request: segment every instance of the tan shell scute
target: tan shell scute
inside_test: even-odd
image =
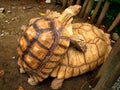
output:
[[[62,57],[64,58],[61,58],[61,62],[60,63],[57,67],[58,68],[55,68],[51,74],[52,77],[57,77],[57,79],[66,79],[72,77],[77,76],[92,70],[96,68],[98,66],[102,64],[106,59],[111,50],[111,45],[109,37],[109,35],[103,32],[103,31],[92,25],[87,23],[74,23],[76,24],[72,24],[73,31],[73,35],[78,36],[84,41],[86,46],[86,50],[85,52],[83,51],[78,50],[78,49],[71,45],[68,49],[67,53]]]

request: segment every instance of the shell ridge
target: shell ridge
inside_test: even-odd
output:
[[[40,72],[43,66],[49,59],[53,54],[54,49],[55,49],[59,42],[60,38],[60,31],[59,33],[54,24],[54,20],[51,19],[51,20],[50,24],[52,28],[51,27],[54,37],[54,42],[48,50],[48,51],[47,55],[46,55],[37,69],[38,70],[40,70]],[[63,27],[61,31],[64,29]],[[59,29],[61,29],[60,27]]]
[[[31,57],[36,58],[34,59],[40,62],[42,61],[30,51],[29,51],[28,55],[29,54]]]

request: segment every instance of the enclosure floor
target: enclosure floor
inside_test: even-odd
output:
[[[27,78],[29,77],[25,74],[20,74],[18,68],[17,61],[18,55],[16,50],[17,46],[17,40],[21,33],[22,32],[21,27],[23,25],[27,25],[30,19],[34,17],[40,17],[39,12],[44,13],[46,9],[54,10],[52,9],[56,6],[53,4],[49,4],[45,7],[47,8],[41,9],[39,7],[39,3],[36,1],[38,0],[0,0],[0,8],[4,8],[5,10],[5,11],[0,19],[0,70],[2,70],[4,71],[4,75],[0,77],[0,90],[18,90],[18,87],[21,86],[25,89],[23,90],[50,90],[50,84],[53,79],[54,78],[49,77],[49,78],[43,81],[43,82],[36,86],[30,86],[27,82]],[[85,74],[77,77],[68,79],[64,81],[63,86],[58,90],[90,90],[89,88],[89,84],[87,83],[94,75],[93,71],[89,73]],[[58,10],[57,7],[55,10],[59,11],[63,11],[62,10],[60,6]]]

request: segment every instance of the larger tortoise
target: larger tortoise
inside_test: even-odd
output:
[[[67,49],[68,49],[70,41],[70,38],[69,38],[72,33],[71,20],[72,22],[72,16],[76,15],[79,11],[80,7],[79,5],[73,5],[75,6],[71,6],[66,9],[65,10],[59,17],[55,18],[55,16],[51,17],[53,16],[48,15],[44,16],[45,17],[31,19],[29,24],[27,28],[26,28],[21,36],[18,41],[19,43],[17,50],[19,55],[18,64],[20,67],[20,72],[23,73],[24,71],[31,77],[28,79],[28,83],[32,85],[36,85],[37,83],[41,82],[49,76],[53,69],[54,68],[58,65],[59,62],[61,57],[65,54]]]
[[[109,34],[105,33],[100,29],[90,24],[86,23],[74,23],[76,24],[72,24],[73,34],[71,37],[71,44],[66,53],[61,60],[61,61],[57,67],[55,68],[54,69],[51,74],[52,77],[56,77],[53,81],[51,85],[51,86],[53,89],[57,89],[60,88],[64,80],[64,79],[68,79],[68,78],[77,76],[92,70],[96,68],[98,66],[102,64],[106,59],[111,49],[111,43],[109,38]]]

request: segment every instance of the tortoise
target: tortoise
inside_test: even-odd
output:
[[[73,25],[72,23],[73,34],[70,39],[71,39],[71,43],[70,46],[67,51],[65,55],[62,57],[60,62],[56,68],[55,67],[51,74],[52,77],[54,77],[56,78],[52,81],[51,86],[53,89],[57,89],[61,87],[64,80],[70,78],[70,77],[74,77],[85,73],[94,69],[98,66],[102,64],[106,59],[108,57],[109,51],[110,53],[112,46],[111,48],[111,43],[109,37],[110,35],[106,33],[102,32],[104,31],[100,29],[95,26],[88,23],[74,23]]]
[[[19,55],[18,62],[19,67],[20,65],[20,72],[22,73],[26,72],[29,75],[28,82],[31,85],[35,85],[41,82],[49,76],[53,69],[53,68],[57,66],[59,62],[61,57],[65,54],[70,43],[70,37],[72,33],[71,20],[72,22],[72,16],[76,15],[79,11],[80,10],[80,6],[78,5],[73,5],[75,6],[71,6],[64,10],[64,11],[61,15],[57,15],[57,19],[56,16],[48,15],[42,17],[36,18],[34,18],[29,21],[29,25],[27,26],[22,34],[18,40],[18,46],[17,50]]]

